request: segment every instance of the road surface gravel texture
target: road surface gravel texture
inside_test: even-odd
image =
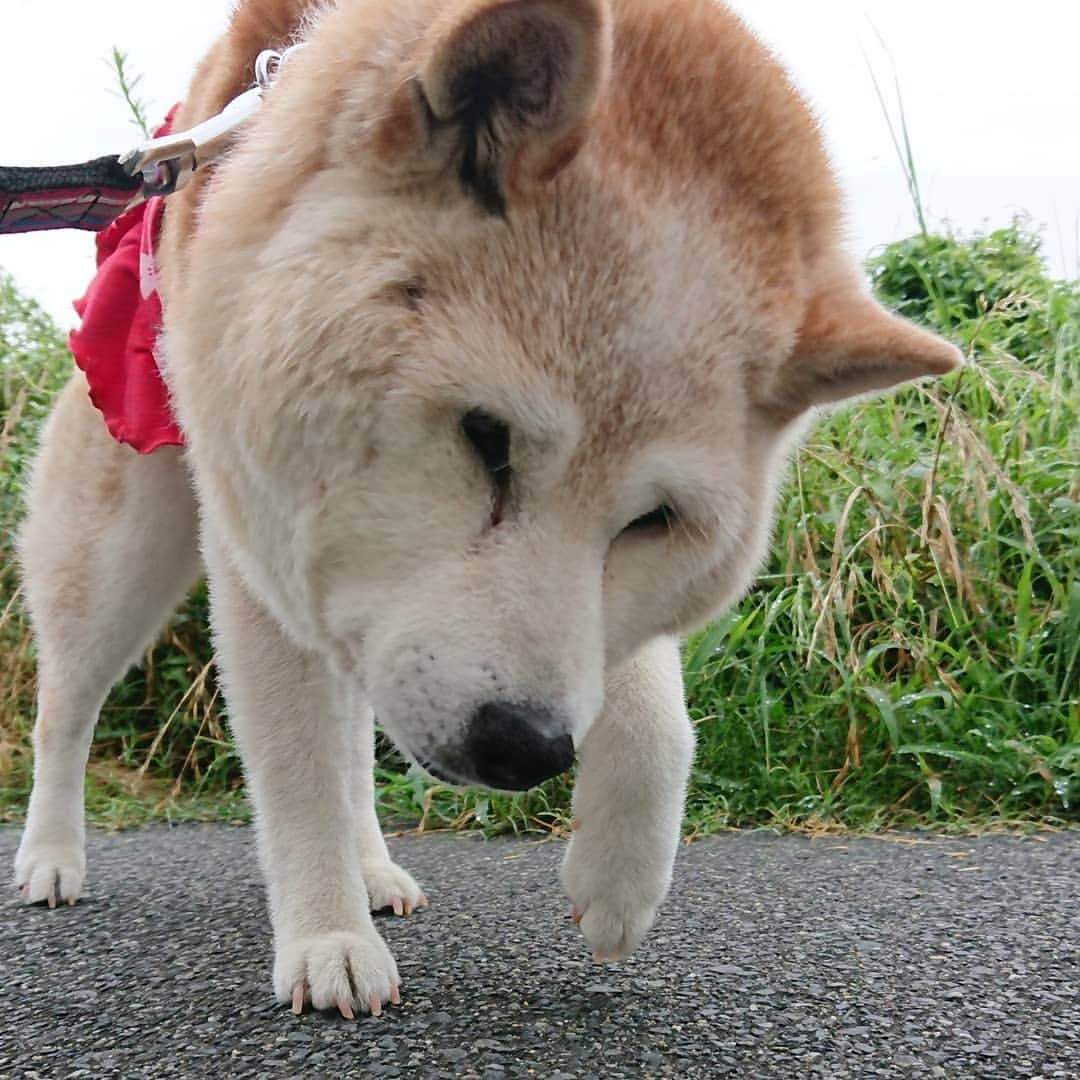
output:
[[[1080,831],[1034,837],[816,839],[759,832],[722,835],[681,851],[672,895],[640,953],[620,965],[594,965],[560,895],[556,877],[564,843],[440,835],[392,840],[392,852],[424,885],[432,907],[407,918],[377,919],[397,958],[402,978],[403,1005],[351,1022],[329,1015],[294,1016],[271,999],[268,919],[250,829],[204,824],[89,836],[89,894],[75,908],[24,910],[13,888],[0,909],[0,1078],[292,1077],[569,1078],[971,1078],[1080,1077]],[[9,867],[19,834],[0,828],[0,859]]]

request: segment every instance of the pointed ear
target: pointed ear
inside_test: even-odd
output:
[[[385,165],[396,165],[415,178],[454,167],[465,191],[491,213],[503,213],[508,204],[551,178],[572,159],[584,141],[588,118],[606,78],[611,46],[610,18],[605,0],[467,0],[450,6],[425,35],[406,81],[399,87],[374,144]]]
[[[963,364],[961,351],[937,336],[889,312],[855,286],[845,293],[820,293],[809,305],[792,353],[773,375],[761,404],[789,419],[815,406],[890,388],[904,382],[926,376],[942,376]]]

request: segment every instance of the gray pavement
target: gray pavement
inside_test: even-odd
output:
[[[673,894],[641,952],[620,966],[596,966],[568,916],[556,880],[562,844],[439,836],[393,840],[393,855],[424,884],[433,906],[409,918],[377,920],[399,962],[404,1001],[380,1018],[350,1022],[323,1014],[295,1018],[273,1002],[269,988],[270,940],[250,829],[184,825],[89,837],[89,894],[74,910],[24,910],[12,888],[0,904],[0,1077],[405,1077],[684,1078],[1080,1077],[1080,834],[924,841],[809,839],[760,833],[724,835],[681,852]],[[18,832],[0,828],[0,863],[7,874]]]

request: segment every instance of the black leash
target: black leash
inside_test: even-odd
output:
[[[144,198],[167,195],[183,186],[195,170],[213,160],[228,146],[235,132],[257,108],[283,63],[303,45],[297,43],[281,51],[265,50],[255,59],[255,85],[229,102],[221,112],[186,131],[170,133],[167,124],[155,136],[124,155],[103,157],[77,165],[50,167],[0,167],[0,235],[68,228],[100,231]]]
[[[69,228],[100,231],[123,213],[136,199],[145,182],[142,173],[129,174],[114,155],[75,165],[48,167],[0,167],[0,234],[20,233]]]

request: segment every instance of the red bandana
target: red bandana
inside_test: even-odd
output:
[[[146,455],[162,445],[184,445],[184,439],[171,408],[155,354],[162,316],[154,257],[164,206],[164,197],[154,197],[128,211],[97,235],[97,272],[84,296],[73,304],[83,323],[70,333],[69,344],[76,362],[88,379],[92,403],[100,410],[112,437]],[[178,106],[173,108],[155,136],[167,134]]]

